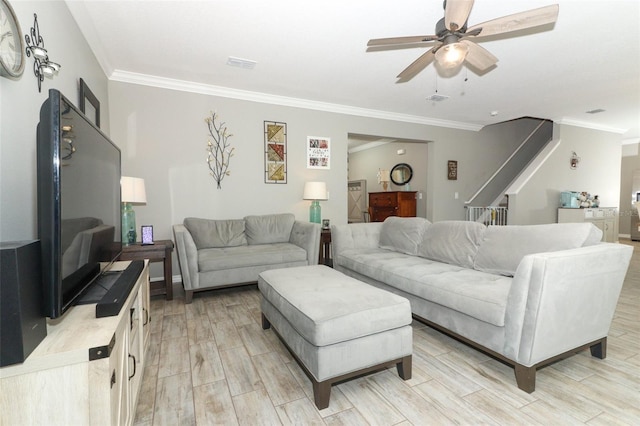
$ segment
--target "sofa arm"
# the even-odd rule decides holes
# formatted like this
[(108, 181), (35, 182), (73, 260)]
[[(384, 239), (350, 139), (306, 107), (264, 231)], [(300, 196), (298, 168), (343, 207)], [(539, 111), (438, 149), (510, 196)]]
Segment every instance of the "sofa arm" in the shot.
[(299, 221), (296, 220), (293, 225), (290, 237), (289, 242), (303, 248), (307, 253), (307, 257), (308, 265), (317, 265), (319, 260), (320, 239), (321, 227), (319, 224)]
[(505, 355), (522, 365), (531, 367), (537, 363), (607, 336), (633, 251), (633, 247), (620, 244), (602, 243), (596, 245), (568, 250), (528, 255), (523, 258), (514, 277), (508, 300), (505, 321)]
[(199, 286), (198, 263), (198, 251), (192, 236), (186, 227), (183, 224), (173, 225), (173, 230), (175, 242), (178, 261), (181, 272), (183, 286), (185, 290), (197, 289)]

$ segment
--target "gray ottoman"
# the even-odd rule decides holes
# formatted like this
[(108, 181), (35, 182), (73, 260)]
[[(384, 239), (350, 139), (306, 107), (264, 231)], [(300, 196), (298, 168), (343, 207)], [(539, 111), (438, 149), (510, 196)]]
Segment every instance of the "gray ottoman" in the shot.
[(315, 405), (321, 410), (329, 406), (331, 384), (395, 364), (400, 377), (406, 380), (411, 378), (412, 333), (410, 304), (407, 299), (369, 285), (347, 276), (326, 266), (318, 265), (271, 270), (259, 274), (258, 286), (263, 296), (261, 302), (263, 329), (267, 329), (272, 325), (313, 383)]

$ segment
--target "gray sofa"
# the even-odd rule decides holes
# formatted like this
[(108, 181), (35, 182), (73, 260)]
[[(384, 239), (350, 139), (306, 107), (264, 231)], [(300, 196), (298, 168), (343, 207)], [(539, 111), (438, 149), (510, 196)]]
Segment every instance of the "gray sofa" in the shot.
[(247, 216), (242, 219), (224, 220), (217, 220), (194, 218), (186, 218), (183, 223), (173, 226), (177, 254), (186, 296), (186, 303), (191, 303), (193, 292), (257, 282), (259, 273), (271, 269), (318, 264), (321, 228), (319, 224), (297, 221), (293, 214), (273, 214), (258, 216)]
[(588, 347), (592, 355), (601, 358), (606, 357), (606, 338), (633, 250), (630, 246), (600, 242), (602, 232), (590, 223), (576, 223), (523, 226), (485, 226), (476, 222), (448, 221), (432, 223), (420, 218), (391, 218), (383, 222), (332, 226), (332, 243), (334, 267), (343, 273), (405, 297), (410, 301), (412, 313), (416, 319), (465, 342), (513, 366), (518, 387), (527, 392), (534, 392), (536, 368)]

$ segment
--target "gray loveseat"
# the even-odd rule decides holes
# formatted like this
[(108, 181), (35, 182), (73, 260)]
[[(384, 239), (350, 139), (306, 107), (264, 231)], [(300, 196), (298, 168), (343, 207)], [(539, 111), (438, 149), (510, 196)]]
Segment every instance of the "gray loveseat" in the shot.
[(514, 367), (518, 387), (527, 392), (534, 392), (536, 368), (588, 347), (593, 355), (603, 359), (606, 355), (606, 339), (633, 250), (630, 246), (600, 242), (602, 232), (590, 223), (520, 226), (485, 226), (479, 223), (459, 221), (428, 222), (425, 218), (391, 218), (382, 223), (351, 224), (332, 227), (333, 266), (342, 273), (408, 298), (415, 318), (431, 326), (476, 347)]
[(257, 282), (259, 273), (271, 269), (318, 264), (321, 228), (319, 224), (297, 221), (293, 214), (273, 214), (258, 216), (247, 216), (242, 219), (220, 220), (193, 218), (186, 218), (183, 223), (173, 226), (177, 255), (181, 271), (183, 284), (186, 294), (186, 303), (191, 303), (194, 291), (213, 289)]

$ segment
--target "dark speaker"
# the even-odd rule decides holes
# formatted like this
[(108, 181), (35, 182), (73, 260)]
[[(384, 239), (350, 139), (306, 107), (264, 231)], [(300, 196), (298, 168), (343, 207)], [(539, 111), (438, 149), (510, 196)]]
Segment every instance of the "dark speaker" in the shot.
[(0, 367), (23, 362), (46, 336), (46, 319), (43, 313), (43, 293), (41, 275), (41, 262), (40, 241), (8, 242), (0, 243)]

